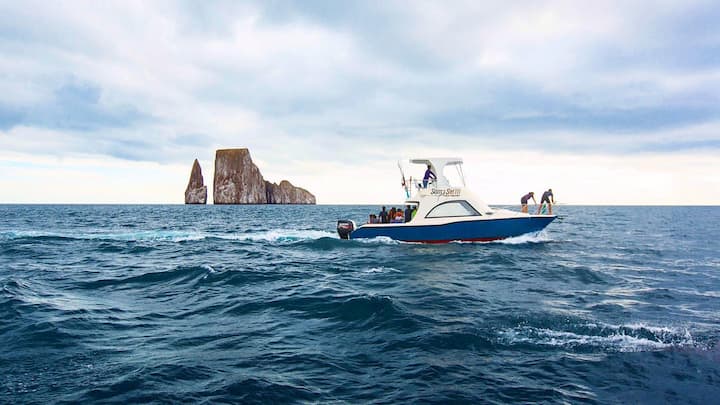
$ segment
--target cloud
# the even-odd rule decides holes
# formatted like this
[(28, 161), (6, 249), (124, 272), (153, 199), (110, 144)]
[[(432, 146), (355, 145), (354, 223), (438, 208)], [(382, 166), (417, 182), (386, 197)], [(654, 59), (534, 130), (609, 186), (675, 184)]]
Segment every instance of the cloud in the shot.
[(246, 146), (281, 178), (282, 172), (311, 173), (303, 165), (321, 170), (314, 162), (358, 168), (390, 159), (418, 145), (462, 150), (487, 146), (493, 150), (606, 156), (676, 155), (714, 153), (720, 148), (720, 31), (716, 25), (720, 12), (711, 1), (582, 3), (550, 0), (520, 3), (459, 1), (448, 4), (433, 1), (401, 2), (183, 2), (29, 2), (0, 4), (0, 147), (7, 152), (81, 159), (111, 158), (171, 165), (211, 159), (215, 148)]
[(15, 107), (14, 113), (4, 114), (5, 119), (0, 118), (0, 125), (7, 129), (20, 125), (79, 131), (89, 131), (97, 129), (126, 128), (139, 125), (143, 121), (150, 121), (151, 117), (145, 115), (132, 106), (114, 105), (106, 105), (101, 98), (102, 91), (98, 86), (73, 80), (69, 80), (61, 84), (53, 93), (52, 98), (46, 102), (27, 107)]

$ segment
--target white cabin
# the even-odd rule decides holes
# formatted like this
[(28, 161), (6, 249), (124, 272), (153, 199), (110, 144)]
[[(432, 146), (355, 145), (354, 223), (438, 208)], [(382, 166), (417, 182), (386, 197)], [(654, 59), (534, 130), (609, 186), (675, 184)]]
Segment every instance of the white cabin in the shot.
[[(417, 225), (421, 223), (425, 225), (442, 224), (448, 222), (451, 218), (466, 217), (472, 217), (476, 219), (491, 219), (515, 217), (527, 217), (529, 214), (502, 209), (493, 209), (466, 188), (464, 174), (462, 169), (463, 159), (454, 157), (435, 157), (431, 158), (414, 158), (409, 160), (410, 164), (429, 165), (436, 178), (428, 183), (424, 189), (422, 178), (412, 180), (410, 197), (405, 200), (405, 205), (418, 206), (418, 211), (409, 224)], [(445, 171), (455, 169), (457, 174), (456, 184), (451, 183)], [(404, 179), (409, 183), (410, 179)]]

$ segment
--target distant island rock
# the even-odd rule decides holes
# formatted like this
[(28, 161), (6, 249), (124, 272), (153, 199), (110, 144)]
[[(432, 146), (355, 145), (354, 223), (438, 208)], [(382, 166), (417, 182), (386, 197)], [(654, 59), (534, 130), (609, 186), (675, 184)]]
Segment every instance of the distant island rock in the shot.
[(245, 148), (239, 149), (221, 149), (216, 151), (213, 196), (214, 204), (316, 204), (315, 196), (303, 188), (293, 186), (290, 182), (284, 180), (277, 184), (265, 181), (259, 169), (252, 161), (249, 150)]
[(206, 204), (207, 200), (207, 188), (204, 184), (204, 180), (199, 162), (196, 158), (193, 164), (189, 181), (185, 193), (185, 204)]
[(293, 186), (288, 180), (282, 180), (279, 184), (271, 183), (265, 180), (267, 204), (316, 204), (315, 196), (303, 188)]

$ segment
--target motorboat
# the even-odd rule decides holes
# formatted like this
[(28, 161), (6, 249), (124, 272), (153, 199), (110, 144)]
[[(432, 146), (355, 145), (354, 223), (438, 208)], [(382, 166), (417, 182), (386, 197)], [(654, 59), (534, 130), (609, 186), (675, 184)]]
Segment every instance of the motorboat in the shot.
[[(411, 164), (426, 165), (436, 177), (426, 182), (406, 178), (401, 163), (397, 163), (401, 170), (402, 182), (407, 197), (403, 204), (403, 209), (408, 205), (415, 211), (408, 222), (391, 223), (366, 223), (359, 226), (352, 220), (338, 220), (337, 231), (341, 239), (356, 239), (385, 237), (400, 241), (427, 243), (445, 243), (455, 241), (493, 241), (541, 231), (555, 219), (555, 215), (537, 215), (490, 207), (466, 188), (462, 167), (463, 162), (461, 158), (418, 158), (408, 160)], [(453, 185), (444, 172), (455, 167), (457, 175), (453, 177)]]

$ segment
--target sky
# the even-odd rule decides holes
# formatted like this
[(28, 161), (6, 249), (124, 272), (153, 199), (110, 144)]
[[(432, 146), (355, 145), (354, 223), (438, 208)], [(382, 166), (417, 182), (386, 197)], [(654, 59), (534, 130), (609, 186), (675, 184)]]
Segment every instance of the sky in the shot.
[(248, 147), (267, 181), (286, 179), (313, 192), (321, 204), (377, 204), (403, 201), (396, 160), (410, 157), (461, 156), (468, 185), (489, 204), (515, 204), (524, 193), (552, 188), (558, 202), (570, 204), (720, 204), (720, 23), (720, 5), (712, 1), (320, 1), (0, 1), (0, 203), (182, 203), (193, 160), (198, 157), (211, 195), (214, 152), (221, 148)]

